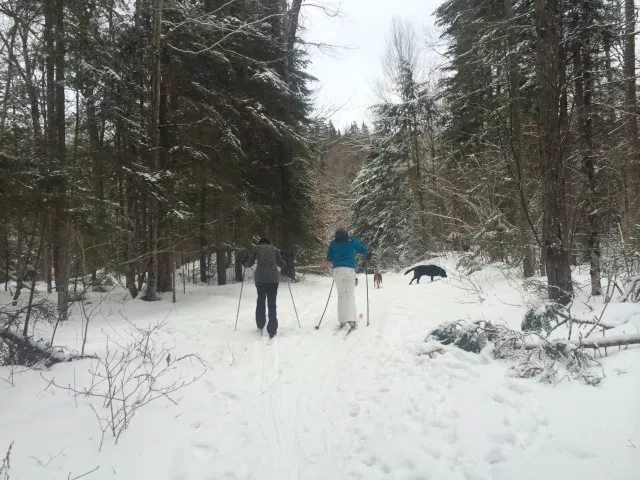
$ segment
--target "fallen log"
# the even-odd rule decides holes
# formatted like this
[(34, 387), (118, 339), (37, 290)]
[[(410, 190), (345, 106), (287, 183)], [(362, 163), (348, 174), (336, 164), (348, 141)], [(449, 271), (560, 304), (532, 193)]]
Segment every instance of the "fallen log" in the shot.
[(533, 350), (542, 346), (549, 346), (557, 349), (562, 347), (566, 350), (581, 348), (597, 349), (620, 346), (640, 344), (640, 333), (624, 334), (607, 336), (607, 337), (583, 339), (581, 341), (555, 340), (545, 341), (544, 343), (528, 342), (523, 347), (527, 350)]
[(577, 347), (588, 348), (595, 349), (629, 345), (640, 344), (640, 333), (636, 333), (632, 334), (626, 334), (614, 335), (593, 339), (594, 338), (584, 339), (579, 342), (568, 342)]
[(47, 345), (43, 342), (37, 342), (29, 337), (25, 337), (18, 333), (8, 328), (0, 328), (0, 338), (12, 345), (16, 350), (15, 358), (19, 359), (19, 365), (32, 367), (41, 365), (48, 369), (54, 364), (89, 358), (96, 359), (96, 355), (67, 354), (60, 350)]

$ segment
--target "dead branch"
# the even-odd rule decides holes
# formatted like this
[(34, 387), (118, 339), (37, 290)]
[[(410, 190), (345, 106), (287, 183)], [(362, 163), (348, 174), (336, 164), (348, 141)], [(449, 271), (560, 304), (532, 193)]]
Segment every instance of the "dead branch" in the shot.
[(0, 480), (9, 480), (10, 461), (10, 457), (12, 449), (14, 442), (12, 441), (9, 446), (1, 465), (0, 466)]
[(89, 471), (75, 477), (71, 478), (71, 473), (68, 474), (68, 480), (76, 480), (86, 476), (92, 473), (93, 473), (99, 469), (99, 466), (96, 466), (93, 470)]
[[(101, 415), (91, 403), (89, 404), (93, 411), (102, 434), (100, 445), (101, 450), (106, 432), (110, 432), (116, 444), (122, 434), (129, 426), (139, 409), (150, 403), (163, 398), (174, 404), (178, 403), (172, 396), (178, 391), (192, 384), (204, 375), (208, 367), (207, 363), (194, 354), (189, 354), (173, 359), (169, 347), (157, 347), (154, 337), (165, 323), (160, 323), (146, 329), (136, 328), (129, 343), (122, 346), (108, 338), (105, 353), (88, 369), (91, 376), (91, 384), (83, 388), (55, 383), (55, 379), (43, 378), (52, 386), (69, 392), (75, 397), (85, 397), (100, 399), (105, 413)], [(172, 376), (177, 364), (187, 360), (198, 360), (203, 370), (192, 377)], [(112, 350), (110, 345), (115, 344), (118, 348)]]
[(636, 276), (631, 278), (627, 287), (621, 297), (621, 302), (636, 302), (640, 301), (640, 276)]

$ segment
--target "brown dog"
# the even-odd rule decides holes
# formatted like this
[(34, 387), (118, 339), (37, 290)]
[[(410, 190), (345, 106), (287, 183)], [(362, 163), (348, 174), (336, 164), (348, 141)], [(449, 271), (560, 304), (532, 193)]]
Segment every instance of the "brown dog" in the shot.
[(382, 283), (382, 275), (379, 273), (375, 273), (374, 276), (374, 286), (377, 288), (379, 288), (381, 283)]

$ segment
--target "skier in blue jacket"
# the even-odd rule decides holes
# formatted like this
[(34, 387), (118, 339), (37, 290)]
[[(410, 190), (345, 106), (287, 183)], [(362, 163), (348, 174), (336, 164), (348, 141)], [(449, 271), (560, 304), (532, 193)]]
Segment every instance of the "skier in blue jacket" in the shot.
[(347, 231), (345, 222), (339, 223), (333, 240), (329, 243), (326, 258), (332, 264), (333, 270), (333, 275), (338, 295), (338, 321), (341, 328), (348, 324), (351, 328), (355, 328), (357, 319), (356, 313), (355, 294), (355, 267), (356, 269), (355, 256), (356, 252), (363, 254), (369, 249), (364, 245), (355, 237), (350, 237)]

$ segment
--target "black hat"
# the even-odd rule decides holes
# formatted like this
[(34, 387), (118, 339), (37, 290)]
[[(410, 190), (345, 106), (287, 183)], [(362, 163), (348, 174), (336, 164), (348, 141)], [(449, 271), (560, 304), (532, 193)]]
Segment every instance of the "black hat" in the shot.
[(258, 244), (270, 244), (271, 242), (266, 238), (261, 238), (258, 242)]

